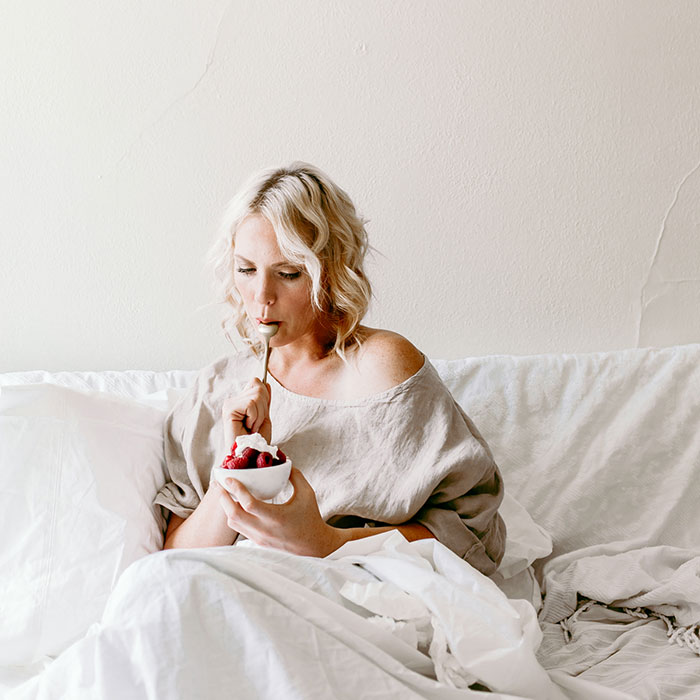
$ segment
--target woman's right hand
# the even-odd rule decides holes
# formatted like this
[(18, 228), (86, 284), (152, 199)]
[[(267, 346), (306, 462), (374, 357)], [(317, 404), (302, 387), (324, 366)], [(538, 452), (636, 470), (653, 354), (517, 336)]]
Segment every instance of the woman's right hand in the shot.
[(229, 397), (224, 400), (222, 408), (222, 417), (224, 425), (224, 436), (226, 443), (226, 449), (230, 450), (237, 436), (259, 432), (269, 444), (271, 440), (272, 429), (269, 411), (270, 407), (271, 389), (269, 384), (264, 384), (257, 377), (252, 379), (243, 391), (236, 396)]

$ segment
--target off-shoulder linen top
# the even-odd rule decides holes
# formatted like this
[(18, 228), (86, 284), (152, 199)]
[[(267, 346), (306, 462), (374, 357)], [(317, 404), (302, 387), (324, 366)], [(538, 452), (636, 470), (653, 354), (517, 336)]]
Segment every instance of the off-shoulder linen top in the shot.
[[(497, 510), (503, 498), (503, 481), (488, 446), (441, 380), (433, 365), (426, 358), (420, 370), (397, 386), (363, 399), (337, 400), (310, 397), (289, 391), (270, 375), (272, 439), (299, 468), (316, 492), (320, 512), (325, 521), (337, 527), (357, 527), (366, 524), (401, 524), (410, 520), (424, 525), (443, 544), (488, 576), (495, 571), (505, 548), (505, 526)], [(164, 450), (169, 479), (154, 501), (184, 519), (196, 508), (209, 486), (211, 467), (220, 465), (231, 446), (224, 444), (221, 410), (225, 397), (239, 393), (253, 377), (261, 375), (259, 361), (246, 352), (225, 356), (200, 371), (193, 387), (172, 409), (164, 422)], [(278, 500), (287, 500), (289, 493), (282, 493)]]

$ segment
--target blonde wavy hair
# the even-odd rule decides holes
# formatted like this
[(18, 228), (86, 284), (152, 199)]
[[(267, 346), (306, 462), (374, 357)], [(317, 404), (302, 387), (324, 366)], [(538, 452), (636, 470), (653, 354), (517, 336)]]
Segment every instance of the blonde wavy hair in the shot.
[(365, 227), (367, 221), (359, 216), (349, 196), (324, 173), (313, 165), (298, 161), (286, 167), (266, 169), (252, 176), (232, 199), (225, 211), (220, 234), (208, 254), (207, 261), (213, 272), (216, 303), (229, 306), (233, 312), (220, 323), (225, 335), (234, 346), (238, 345), (232, 338), (229, 331), (232, 325), (241, 341), (259, 355), (263, 345), (243, 309), (243, 303), (234, 283), (234, 249), (237, 230), (246, 217), (259, 214), (269, 221), (275, 232), (280, 250), (285, 258), (302, 268), (311, 280), (311, 300), (315, 313), (334, 334), (334, 343), (327, 354), (335, 352), (345, 362), (348, 348), (363, 341), (360, 323), (367, 311), (372, 294), (371, 287), (363, 269), (364, 259), (370, 247)]

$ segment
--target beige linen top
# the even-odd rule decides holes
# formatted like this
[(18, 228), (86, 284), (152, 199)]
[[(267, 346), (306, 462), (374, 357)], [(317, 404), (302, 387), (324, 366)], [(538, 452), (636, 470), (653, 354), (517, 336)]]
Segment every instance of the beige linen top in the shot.
[[(503, 497), (502, 478), (486, 443), (445, 386), (427, 358), (420, 370), (401, 384), (370, 397), (352, 400), (332, 400), (305, 396), (288, 391), (270, 375), (272, 439), (300, 469), (315, 491), (323, 520), (338, 527), (355, 527), (367, 524), (401, 524), (410, 520), (425, 525), (443, 544), (485, 574), (494, 573), (505, 548), (505, 526), (497, 511)], [(260, 376), (259, 360), (247, 352), (224, 357), (201, 370), (192, 389), (173, 407), (164, 424), (165, 458), (170, 478), (154, 501), (184, 519), (196, 508), (208, 488), (211, 468), (220, 465), (231, 446), (225, 445), (221, 412), (224, 399), (241, 391), (253, 376)]]

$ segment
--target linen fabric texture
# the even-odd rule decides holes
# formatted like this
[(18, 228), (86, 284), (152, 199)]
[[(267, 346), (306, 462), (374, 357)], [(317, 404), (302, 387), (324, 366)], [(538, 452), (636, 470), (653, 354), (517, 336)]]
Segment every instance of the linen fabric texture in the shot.
[[(353, 400), (331, 400), (305, 396), (288, 391), (270, 375), (272, 442), (280, 447), (314, 488), (322, 519), (337, 527), (358, 527), (368, 523), (397, 525), (410, 521), (421, 523), (444, 545), (487, 576), (495, 571), (503, 555), (507, 530), (497, 510), (503, 498), (502, 477), (489, 448), (474, 425), (454, 399), (427, 357), (421, 369), (399, 385), (370, 397)], [(200, 371), (192, 388), (171, 410), (164, 423), (164, 450), (169, 479), (154, 501), (184, 519), (193, 512), (209, 487), (211, 467), (220, 465), (232, 446), (224, 444), (222, 405), (227, 396), (239, 394), (260, 369), (258, 359), (246, 351), (221, 358)], [(290, 485), (273, 501), (284, 502), (292, 494)]]

